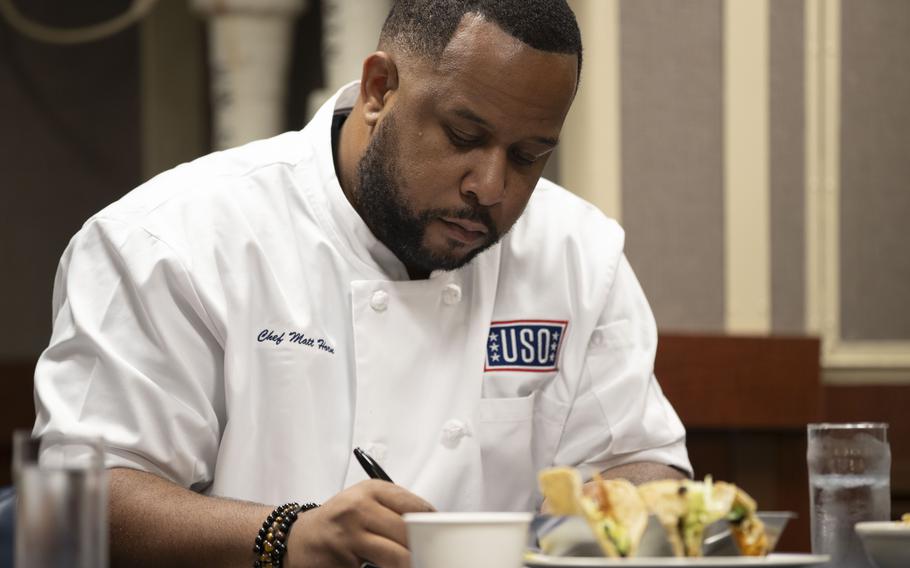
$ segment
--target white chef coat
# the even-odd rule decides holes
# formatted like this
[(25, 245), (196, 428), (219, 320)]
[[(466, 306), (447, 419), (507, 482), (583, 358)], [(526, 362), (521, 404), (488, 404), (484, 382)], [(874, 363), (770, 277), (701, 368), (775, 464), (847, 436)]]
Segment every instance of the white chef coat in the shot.
[(435, 271), (428, 280), (410, 281), (402, 263), (374, 237), (342, 193), (333, 165), (330, 131), (333, 110), (352, 105), (357, 89), (353, 83), (329, 100), (305, 129), (207, 156), (159, 175), (92, 217), (73, 238), (60, 261), (53, 296), (53, 335), (36, 368), (37, 432), (101, 433), (109, 444), (107, 465), (142, 469), (206, 493), (261, 502), (322, 501), (366, 477), (350, 453), (358, 445), (375, 457), (394, 480), (443, 510), (532, 510), (539, 502), (535, 472), (548, 465), (565, 464), (601, 469), (637, 461), (657, 461), (689, 471), (684, 429), (652, 375), (657, 333), (652, 313), (623, 252), (623, 231), (596, 208), (547, 180), (541, 180), (521, 218), (501, 242), (456, 271)]

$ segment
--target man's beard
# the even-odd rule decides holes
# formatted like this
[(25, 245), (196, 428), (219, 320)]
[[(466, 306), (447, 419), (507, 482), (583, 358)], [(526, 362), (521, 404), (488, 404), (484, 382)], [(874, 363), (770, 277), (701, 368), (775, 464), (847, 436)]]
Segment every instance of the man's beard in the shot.
[[(358, 165), (358, 186), (352, 196), (352, 204), (372, 232), (407, 267), (413, 267), (430, 272), (434, 270), (454, 270), (466, 264), (481, 252), (497, 242), (500, 236), (487, 210), (480, 206), (457, 209), (431, 209), (420, 212), (412, 212), (402, 195), (399, 182), (402, 178), (399, 163), (397, 132), (393, 115), (389, 113), (379, 125), (368, 145)], [(424, 244), (426, 229), (430, 222), (440, 218), (457, 218), (482, 223), (488, 231), (482, 244), (462, 255), (458, 255), (458, 241), (452, 241), (449, 251), (431, 251)]]

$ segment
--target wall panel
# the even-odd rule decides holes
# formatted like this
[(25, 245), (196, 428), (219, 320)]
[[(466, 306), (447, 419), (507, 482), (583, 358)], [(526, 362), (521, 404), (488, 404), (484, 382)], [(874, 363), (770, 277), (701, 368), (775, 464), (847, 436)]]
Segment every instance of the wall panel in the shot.
[(804, 2), (791, 0), (770, 0), (770, 61), (769, 69), (770, 91), (770, 137), (771, 291), (771, 332), (776, 333), (805, 333), (805, 218), (805, 165), (804, 45)]
[(723, 219), (722, 62), (722, 4), (720, 0), (659, 0), (644, 2), (625, 0), (620, 5), (620, 75), (623, 223), (627, 230), (627, 253), (645, 289), (661, 329), (720, 330), (724, 325)]
[(841, 66), (840, 239), (840, 333), (843, 340), (909, 340), (910, 336), (910, 225), (906, 220), (910, 214), (910, 38), (910, 3), (903, 0), (843, 0), (841, 16)]

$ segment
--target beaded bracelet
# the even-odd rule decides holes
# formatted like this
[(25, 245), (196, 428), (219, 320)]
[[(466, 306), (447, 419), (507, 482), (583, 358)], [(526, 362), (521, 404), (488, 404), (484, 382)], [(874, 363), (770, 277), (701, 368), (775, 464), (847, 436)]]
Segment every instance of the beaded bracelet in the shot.
[(265, 520), (257, 535), (253, 549), (256, 556), (253, 568), (281, 568), (283, 558), (287, 549), (287, 536), (292, 525), (297, 519), (299, 514), (320, 506), (314, 503), (306, 503), (302, 506), (295, 502), (276, 507)]

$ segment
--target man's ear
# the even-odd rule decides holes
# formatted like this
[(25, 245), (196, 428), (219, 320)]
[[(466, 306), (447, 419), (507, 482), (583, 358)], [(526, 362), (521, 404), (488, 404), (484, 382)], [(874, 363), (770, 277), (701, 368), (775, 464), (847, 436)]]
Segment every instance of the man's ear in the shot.
[(377, 51), (368, 56), (364, 61), (363, 65), (360, 89), (360, 96), (363, 103), (364, 118), (371, 128), (376, 125), (391, 95), (398, 87), (398, 72), (396, 64), (389, 52)]

